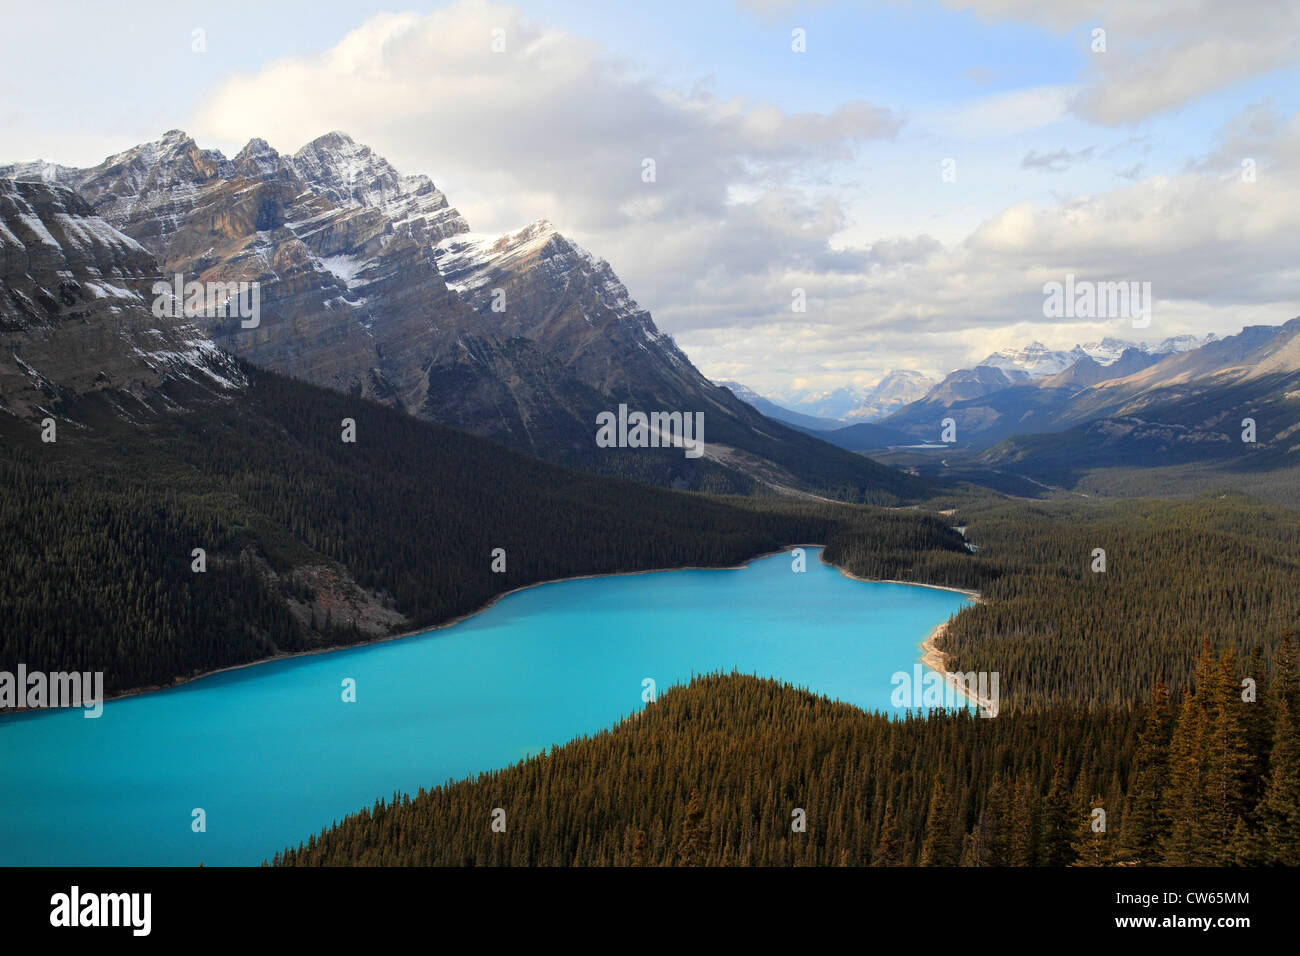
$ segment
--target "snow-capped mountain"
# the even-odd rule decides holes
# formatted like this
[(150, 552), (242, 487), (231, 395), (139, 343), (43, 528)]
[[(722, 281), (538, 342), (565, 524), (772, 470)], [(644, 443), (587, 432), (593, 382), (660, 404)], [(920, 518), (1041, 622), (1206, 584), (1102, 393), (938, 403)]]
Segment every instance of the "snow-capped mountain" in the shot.
[(890, 370), (874, 385), (867, 387), (847, 385), (828, 390), (796, 393), (779, 403), (796, 409), (803, 414), (850, 424), (876, 420), (921, 397), (934, 386), (935, 381), (922, 373), (911, 370)]
[(977, 365), (1002, 369), (1013, 379), (1030, 380), (1056, 375), (1069, 368), (1081, 359), (1087, 357), (1106, 367), (1118, 360), (1125, 351), (1135, 349), (1148, 355), (1159, 356), (1192, 350), (1217, 339), (1211, 332), (1208, 336), (1183, 335), (1167, 338), (1157, 345), (1151, 345), (1107, 337), (1099, 341), (1075, 346), (1069, 350), (1051, 350), (1038, 341), (1021, 348), (1006, 348), (993, 352)]
[(936, 383), (934, 379), (914, 370), (891, 370), (874, 386), (866, 391), (860, 404), (845, 414), (844, 418), (848, 423), (869, 422), (881, 419), (902, 407), (924, 396)]
[[(1085, 471), (1113, 466), (1136, 467), (1187, 464), (1201, 466), (1216, 462), (1250, 459), (1250, 472), (1277, 466), (1295, 467), (1295, 400), (1300, 394), (1300, 321), (1299, 317), (1279, 326), (1247, 326), (1235, 335), (1210, 337), (1195, 348), (1185, 347), (1193, 338), (1185, 335), (1162, 343), (1163, 355), (1130, 352), (1116, 365), (1133, 365), (1133, 355), (1142, 359), (1130, 373), (1107, 376), (1084, 388), (1065, 393), (1065, 400), (1039, 409), (1030, 423), (1017, 407), (1015, 426), (990, 433), (981, 444), (993, 444), (987, 438), (1007, 439), (979, 457), (982, 464), (1004, 467), (1064, 484)], [(1241, 441), (1241, 423), (1247, 418), (1258, 425), (1258, 436), (1250, 442)], [(957, 416), (978, 411), (983, 422), (991, 422), (990, 408), (957, 410)], [(1009, 411), (1008, 393), (991, 397)]]
[[(985, 446), (1014, 435), (1058, 430), (1109, 412), (1143, 391), (1157, 392), (1174, 383), (1186, 383), (1194, 379), (1215, 380), (1231, 362), (1239, 361), (1244, 348), (1257, 346), (1280, 331), (1270, 328), (1250, 330), (1226, 340), (1214, 335), (1170, 337), (1156, 345), (1142, 345), (1111, 338), (1073, 348), (1068, 352), (1052, 352), (1036, 342), (1021, 350), (999, 350), (974, 369), (956, 369), (922, 399), (892, 414), (884, 423), (922, 438), (933, 435), (938, 420), (952, 417), (964, 442)], [(1043, 373), (1062, 364), (1065, 368), (1050, 374)]]
[[(257, 281), (261, 292), (260, 323), (246, 328), (236, 319), (199, 319), (201, 330), (217, 344), (260, 365), (320, 384), (394, 405), (411, 413), (468, 430), (559, 462), (679, 486), (744, 491), (757, 481), (795, 490), (876, 489), (905, 477), (768, 421), (730, 393), (707, 380), (631, 296), (608, 263), (584, 250), (543, 220), (500, 237), (477, 235), (428, 177), (399, 174), (384, 158), (340, 132), (327, 133), (288, 156), (254, 138), (233, 158), (200, 147), (185, 133), (173, 129), (158, 140), (125, 150), (86, 170), (39, 162), (0, 167), (0, 177), (61, 183), (76, 190), (95, 212), (154, 256), (163, 275), (202, 281)], [(704, 411), (710, 421), (704, 460), (664, 452), (596, 454), (594, 416), (623, 402), (648, 410)]]
[(683, 394), (683, 379), (690, 379), (692, 390), (703, 380), (670, 336), (658, 330), (649, 313), (639, 306), (607, 261), (592, 254), (557, 231), (548, 220), (538, 220), (518, 231), (497, 237), (464, 232), (439, 241), (432, 252), (447, 285), (501, 334), (540, 342), (589, 385), (611, 392), (641, 384), (660, 395)]
[[(990, 367), (1002, 370), (1015, 380), (1020, 372), (1027, 378), (1043, 377), (1056, 374), (1067, 368), (1081, 356), (1069, 352), (1049, 349), (1040, 342), (1035, 341), (1022, 348), (1005, 348), (994, 352), (978, 363), (977, 367)], [(1076, 346), (1076, 351), (1083, 352)]]
[(825, 432), (843, 427), (844, 423), (838, 420), (810, 416), (787, 408), (763, 396), (747, 386), (732, 381), (724, 381), (716, 383), (728, 389), (736, 396), (768, 417), (802, 429)]
[(802, 413), (816, 417), (842, 421), (848, 413), (862, 404), (867, 396), (867, 390), (847, 384), (833, 389), (809, 392), (795, 393), (785, 404), (790, 405)]
[(1204, 336), (1182, 335), (1167, 338), (1157, 345), (1146, 348), (1147, 353), (1155, 355), (1165, 355), (1192, 351), (1198, 349), (1207, 344), (1221, 340), (1221, 337), (1212, 332)]
[[(376, 210), (392, 222), (394, 228), (399, 229), (416, 220), (422, 220), (430, 235), (440, 239), (469, 231), (469, 225), (456, 209), (450, 206), (444, 194), (425, 175), (401, 175), (385, 160), (367, 146), (356, 143), (346, 134), (336, 131), (317, 138), (303, 147), (287, 161), (302, 180), (316, 191), (323, 194), (337, 206)], [(262, 140), (253, 140), (270, 154), (274, 154)]]

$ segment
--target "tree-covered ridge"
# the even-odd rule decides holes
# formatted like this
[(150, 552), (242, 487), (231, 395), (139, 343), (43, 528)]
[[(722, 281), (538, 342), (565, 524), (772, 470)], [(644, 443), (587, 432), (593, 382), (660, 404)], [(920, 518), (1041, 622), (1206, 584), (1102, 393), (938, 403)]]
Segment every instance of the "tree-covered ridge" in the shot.
[[(1188, 686), (1203, 639), (1209, 634), (1244, 657), (1258, 644), (1268, 658), (1300, 619), (1300, 514), (1235, 495), (1216, 494), (1185, 501), (1034, 502), (1000, 499), (984, 494), (945, 500), (936, 506), (956, 509), (946, 520), (965, 529), (977, 550), (972, 557), (936, 550), (912, 555), (911, 569), (882, 566), (878, 556), (857, 552), (850, 541), (828, 546), (825, 559), (856, 572), (894, 570), (882, 576), (979, 589), (986, 600), (962, 611), (947, 629), (941, 645), (956, 670), (999, 672), (1004, 707), (1067, 701), (1112, 706), (1150, 697), (1160, 679), (1174, 689)], [(1104, 549), (1105, 571), (1093, 571), (1098, 561), (1097, 549)]]
[[(274, 858), (281, 865), (936, 865), (1015, 866), (1207, 864), (1300, 864), (1300, 742), (1295, 719), (1300, 680), (1292, 645), (1285, 648), (1251, 703), (1242, 700), (1239, 659), (1204, 649), (1195, 687), (1172, 704), (1162, 690), (1147, 708), (1061, 706), (985, 719), (964, 711), (893, 720), (771, 681), (735, 675), (696, 678), (615, 727), (477, 778), (377, 803)], [(496, 810), (504, 810), (504, 833), (492, 828)], [(797, 810), (805, 811), (806, 828), (796, 831)]]
[[(0, 667), (24, 663), (34, 671), (103, 670), (108, 693), (158, 684), (231, 664), (437, 624), (475, 610), (511, 588), (554, 578), (691, 565), (724, 567), (790, 544), (854, 537), (863, 553), (906, 555), (935, 548), (964, 553), (959, 537), (934, 516), (826, 503), (689, 494), (572, 472), (464, 433), (412, 418), (394, 410), (248, 367), (249, 389), (237, 400), (167, 415), (137, 409), (131, 422), (91, 397), (74, 412), (84, 428), (64, 420), (55, 443), (42, 443), (36, 426), (0, 415), (0, 605), (7, 610), (0, 636)], [(206, 550), (206, 572), (191, 571), (195, 547)], [(356, 443), (342, 441), (343, 419), (355, 421)], [(377, 607), (378, 621), (367, 621), (357, 604)], [(495, 549), (504, 550), (504, 572), (493, 572)]]

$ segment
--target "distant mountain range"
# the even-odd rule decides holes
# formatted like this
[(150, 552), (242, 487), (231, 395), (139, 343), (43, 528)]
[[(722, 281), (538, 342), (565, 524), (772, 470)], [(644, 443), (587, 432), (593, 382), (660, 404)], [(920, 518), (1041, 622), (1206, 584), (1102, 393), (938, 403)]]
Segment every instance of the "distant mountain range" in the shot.
[(1038, 379), (1057, 375), (1088, 359), (1081, 371), (1092, 363), (1104, 367), (1116, 363), (1126, 351), (1134, 350), (1153, 357), (1191, 350), (1216, 339), (1214, 333), (1204, 337), (1185, 335), (1168, 338), (1157, 345), (1150, 346), (1109, 337), (1065, 350), (1052, 350), (1037, 341), (1019, 349), (1005, 348), (990, 354), (973, 368), (959, 369), (938, 381), (914, 370), (891, 370), (879, 382), (867, 389), (848, 385), (825, 391), (795, 393), (784, 398), (763, 396), (752, 389), (734, 382), (721, 383), (768, 416), (816, 432), (853, 424), (880, 421), (918, 401), (949, 403)]
[(733, 382), (724, 382), (734, 393), (770, 417), (804, 428), (819, 430), (839, 428), (847, 424), (875, 421), (921, 397), (934, 386), (935, 381), (922, 373), (911, 370), (892, 370), (874, 385), (868, 388), (845, 386), (829, 391), (796, 393), (791, 399), (783, 400), (762, 396), (749, 387)]
[[(557, 463), (671, 487), (747, 492), (761, 489), (883, 501), (914, 493), (923, 486), (909, 477), (774, 422), (705, 377), (635, 302), (607, 262), (587, 252), (542, 220), (502, 236), (478, 235), (428, 177), (399, 174), (385, 159), (341, 132), (328, 133), (289, 156), (254, 138), (233, 158), (199, 147), (187, 134), (173, 129), (157, 141), (141, 144), (84, 170), (40, 161), (2, 167), (6, 232), (0, 235), (0, 271), (11, 325), (0, 364), (0, 404), (35, 408), (34, 392), (149, 381), (150, 356), (238, 356), (268, 368), (487, 437)], [(251, 328), (236, 318), (201, 316), (161, 328), (148, 310), (152, 282), (177, 275), (199, 282), (258, 282), (261, 317)], [(677, 449), (596, 448), (596, 415), (624, 404), (634, 410), (705, 413), (704, 458), (688, 459)], [(112, 333), (113, 323), (129, 325), (122, 337)]]
[(977, 367), (994, 367), (1006, 372), (1012, 381), (1025, 381), (1059, 374), (1083, 359), (1090, 359), (1103, 366), (1111, 365), (1127, 351), (1136, 350), (1149, 355), (1158, 356), (1191, 350), (1216, 339), (1214, 333), (1204, 337), (1185, 335), (1168, 338), (1153, 346), (1107, 337), (1098, 342), (1077, 345), (1067, 351), (1051, 350), (1037, 341), (1021, 349), (1001, 349), (991, 354), (979, 363)]
[(805, 414), (787, 408), (759, 394), (753, 390), (739, 383), (724, 381), (717, 384), (728, 389), (736, 396), (768, 417), (808, 431), (817, 432), (842, 428), (844, 423), (838, 420)]
[(1215, 372), (1224, 341), (1211, 334), (1202, 339), (1182, 335), (1150, 348), (1112, 339), (1062, 352), (1049, 352), (1036, 343), (1022, 350), (998, 352), (974, 368), (954, 371), (922, 398), (882, 420), (881, 424), (925, 440), (938, 440), (944, 419), (955, 422), (957, 446), (986, 448), (1013, 435), (1059, 431), (1106, 412), (1108, 405), (1097, 396), (1117, 396), (1131, 377), (1152, 369), (1143, 381), (1155, 381), (1175, 369), (1201, 368), (1204, 374)]
[(1175, 353), (1124, 376), (1109, 377), (1075, 392), (1051, 410), (1052, 434), (1028, 434), (1025, 429), (978, 456), (979, 463), (995, 466), (1018, 465), (1027, 473), (1068, 481), (1069, 476), (1094, 468), (1113, 466), (1144, 467), (1237, 460), (1255, 469), (1293, 466), (1300, 461), (1300, 321), (1300, 317), (1280, 326), (1254, 326), (1187, 352)]
[(891, 370), (878, 383), (863, 393), (859, 404), (844, 415), (846, 421), (853, 423), (877, 421), (921, 397), (935, 385), (934, 380), (922, 373), (910, 370)]
[[(849, 451), (887, 454), (887, 460), (914, 467), (930, 477), (977, 481), (1019, 494), (1032, 494), (1047, 486), (1072, 487), (1096, 469), (1156, 469), (1179, 466), (1178, 488), (1205, 487), (1226, 468), (1234, 469), (1238, 485), (1244, 468), (1255, 474), (1300, 464), (1300, 321), (1296, 319), (1281, 326), (1253, 326), (1226, 338), (1179, 336), (1150, 347), (1110, 338), (1066, 351), (1050, 351), (1037, 342), (1023, 349), (997, 351), (973, 368), (955, 370), (917, 399), (878, 421), (828, 428), (826, 419), (809, 420), (743, 388), (738, 394), (772, 417), (779, 417)], [(939, 443), (947, 419), (955, 424), (955, 441), (938, 457), (909, 451)], [(1250, 487), (1273, 500), (1300, 500), (1300, 485), (1294, 495), (1275, 480)], [(1130, 477), (1126, 487), (1156, 494), (1160, 489)], [(1243, 441), (1249, 422), (1254, 422), (1253, 441)]]

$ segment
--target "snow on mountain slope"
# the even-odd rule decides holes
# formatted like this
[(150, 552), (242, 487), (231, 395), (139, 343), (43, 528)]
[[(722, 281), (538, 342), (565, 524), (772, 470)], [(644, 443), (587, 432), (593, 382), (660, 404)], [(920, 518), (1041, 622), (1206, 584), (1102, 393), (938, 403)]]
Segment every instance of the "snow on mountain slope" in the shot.
[(79, 194), (44, 177), (35, 183), (0, 179), (0, 400), (0, 408), (23, 418), (41, 411), (56, 414), (59, 403), (91, 392), (113, 390), (128, 392), (149, 403), (158, 387), (169, 382), (187, 382), (213, 395), (245, 384), (233, 361), (189, 321), (154, 317), (152, 285), (161, 277), (155, 260), (143, 246), (99, 218)]
[(1109, 337), (1097, 342), (1075, 345), (1071, 350), (1051, 350), (1038, 341), (1022, 348), (1003, 348), (989, 355), (979, 365), (999, 368), (1005, 371), (1019, 370), (1034, 379), (1057, 375), (1086, 356), (1104, 367), (1118, 360), (1127, 350), (1134, 349), (1156, 357), (1193, 350), (1215, 340), (1216, 336), (1212, 333), (1203, 337), (1184, 335), (1167, 338), (1155, 346)]
[(1049, 349), (1040, 342), (1036, 341), (1020, 349), (1006, 348), (993, 352), (976, 366), (997, 368), (1005, 372), (1016, 370), (1024, 372), (1034, 378), (1054, 375), (1066, 369), (1081, 356), (1068, 352)]
[(768, 399), (744, 385), (729, 381), (720, 381), (718, 385), (728, 389), (738, 398), (752, 406), (765, 416), (796, 427), (818, 431), (829, 431), (843, 427), (843, 423), (837, 420), (821, 418), (796, 412)]
[(346, 134), (335, 131), (315, 139), (292, 156), (289, 163), (304, 182), (339, 206), (377, 210), (399, 227), (415, 219), (423, 219), (433, 241), (469, 231), (468, 223), (426, 175), (401, 175), (385, 160), (367, 146), (356, 143)]
[(558, 232), (548, 220), (538, 220), (517, 231), (500, 236), (464, 233), (444, 238), (433, 250), (438, 267), (449, 287), (501, 333), (537, 341), (591, 385), (606, 392), (630, 387), (648, 389), (671, 407), (674, 402), (717, 388), (699, 373), (669, 335), (657, 329), (650, 314), (638, 305), (607, 261), (592, 254)]
[(856, 386), (848, 385), (829, 390), (798, 394), (792, 398), (792, 402), (800, 412), (817, 417), (843, 421), (848, 413), (859, 407), (867, 400), (868, 392)]
[[(497, 236), (469, 233), (454, 235), (440, 242), (434, 254), (449, 287), (461, 293), (476, 293), (503, 274), (538, 264), (559, 282), (568, 282), (581, 271), (598, 279), (596, 291), (602, 308), (621, 317), (645, 315), (605, 260), (595, 256), (560, 234), (548, 220), (540, 219), (513, 233)], [(479, 296), (470, 295), (477, 303)]]
[(869, 422), (879, 420), (908, 404), (921, 398), (936, 384), (935, 379), (913, 370), (891, 370), (874, 386), (866, 392), (860, 405), (845, 414), (844, 418), (848, 423)]
[(878, 382), (868, 387), (849, 385), (827, 390), (807, 392), (795, 392), (780, 399), (766, 399), (784, 408), (797, 410), (796, 414), (811, 416), (817, 420), (853, 424), (877, 420), (923, 396), (936, 384), (935, 380), (918, 371), (900, 369), (888, 371)]

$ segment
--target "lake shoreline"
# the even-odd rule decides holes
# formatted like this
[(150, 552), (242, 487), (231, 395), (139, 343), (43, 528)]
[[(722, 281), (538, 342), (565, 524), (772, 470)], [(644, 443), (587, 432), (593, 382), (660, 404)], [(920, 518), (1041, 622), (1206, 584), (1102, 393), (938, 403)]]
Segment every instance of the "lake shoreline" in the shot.
[[(496, 595), (480, 607), (442, 623), (350, 643), (276, 654), (203, 672), (165, 684), (133, 688), (104, 698), (104, 703), (181, 687), (217, 675), (279, 661), (371, 646), (422, 635), (454, 626), (485, 612), (512, 594), (549, 584), (590, 579), (695, 570), (745, 570), (753, 562), (789, 552), (797, 548), (825, 548), (825, 544), (797, 543), (749, 557), (739, 564), (727, 566), (688, 566), (599, 573), (549, 579), (519, 586)], [(820, 563), (834, 568), (846, 577), (860, 582), (899, 584), (955, 591), (982, 602), (979, 591), (912, 581), (862, 578), (819, 557)], [(949, 679), (942, 655), (933, 644), (946, 628), (949, 622), (944, 622), (920, 645), (924, 652), (920, 660)], [(9, 714), (37, 712), (53, 708), (19, 708), (0, 714), (0, 719)], [(931, 653), (938, 659), (937, 665), (926, 657)]]
[[(980, 700), (977, 695), (969, 692), (964, 682), (956, 679), (947, 667), (947, 656), (939, 649), (938, 644), (952, 621), (952, 616), (935, 628), (918, 646), (921, 650), (920, 659), (921, 663), (940, 674), (945, 684), (950, 685), (968, 701), (978, 707), (984, 707), (987, 702)], [(868, 583), (889, 583), (910, 585), (957, 592), (967, 596), (977, 603), (984, 603), (982, 593), (977, 590), (908, 581), (863, 578), (843, 569), (839, 569), (845, 576)]]
[[(938, 648), (938, 642), (944, 635), (952, 620), (951, 616), (949, 620), (937, 626), (919, 646), (922, 652), (920, 661), (941, 675), (945, 684), (951, 686), (969, 702), (982, 709), (988, 709), (990, 702), (980, 699), (977, 694), (972, 693), (965, 682), (956, 678), (947, 667), (948, 659), (946, 654)], [(979, 603), (983, 603), (983, 598), (975, 592), (973, 599)]]

